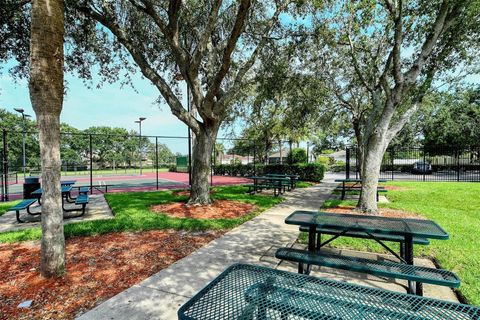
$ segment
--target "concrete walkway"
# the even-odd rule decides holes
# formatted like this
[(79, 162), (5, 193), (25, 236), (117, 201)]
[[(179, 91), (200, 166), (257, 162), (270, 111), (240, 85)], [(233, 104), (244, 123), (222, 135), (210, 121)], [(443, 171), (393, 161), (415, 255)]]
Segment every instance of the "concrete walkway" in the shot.
[(330, 194), (335, 185), (331, 183), (323, 183), (315, 187), (300, 189), (287, 193), (285, 201), (249, 221), (234, 229), (200, 249), (147, 279), (101, 304), (78, 318), (82, 320), (92, 319), (177, 319), (176, 312), (180, 306), (212, 280), (227, 267), (234, 263), (240, 262), (258, 264), (276, 268), (280, 261), (273, 256), (274, 249), (281, 246), (292, 246), (298, 237), (298, 227), (284, 224), (284, 218), (295, 210), (303, 209), (308, 210), (317, 210)]

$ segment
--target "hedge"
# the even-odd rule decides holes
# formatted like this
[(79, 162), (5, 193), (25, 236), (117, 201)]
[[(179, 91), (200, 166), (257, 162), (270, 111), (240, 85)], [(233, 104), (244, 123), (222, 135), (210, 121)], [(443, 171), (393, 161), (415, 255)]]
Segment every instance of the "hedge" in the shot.
[(325, 167), (323, 164), (315, 163), (303, 164), (281, 164), (255, 165), (255, 169), (252, 163), (246, 165), (238, 164), (223, 164), (214, 166), (214, 174), (219, 175), (240, 176), (244, 176), (270, 174), (294, 174), (299, 175), (299, 180), (319, 182), (323, 179), (325, 171)]

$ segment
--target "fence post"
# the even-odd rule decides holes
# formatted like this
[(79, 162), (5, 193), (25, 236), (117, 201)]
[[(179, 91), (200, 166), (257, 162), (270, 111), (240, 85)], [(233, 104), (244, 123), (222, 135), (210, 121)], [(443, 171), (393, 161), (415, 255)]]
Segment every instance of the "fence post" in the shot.
[(394, 160), (395, 154), (394, 149), (391, 149), (390, 153), (391, 161), (391, 178), (393, 182), (394, 179)]
[(215, 164), (216, 154), (216, 144), (214, 141), (213, 154), (213, 159), (211, 159), (211, 166), (210, 183), (211, 188), (213, 185), (213, 172)]
[(426, 177), (425, 166), (426, 160), (425, 145), (423, 147), (423, 164), (424, 162), (423, 169), (423, 181), (425, 181)]
[(307, 141), (307, 151), (306, 149), (307, 157), (307, 163), (309, 163), (309, 141)]
[(346, 147), (346, 163), (345, 165), (346, 179), (349, 179), (350, 177), (350, 148), (348, 147)]
[(3, 155), (2, 159), (3, 171), (3, 179), (2, 183), (3, 187), (3, 195), (2, 200), (6, 202), (7, 201), (9, 200), (8, 189), (8, 158), (7, 137), (7, 132), (4, 128), (2, 132), (3, 138)]
[(89, 146), (90, 164), (90, 168), (89, 172), (90, 176), (90, 194), (93, 194), (93, 149), (92, 138), (92, 134), (89, 134)]
[(159, 187), (159, 179), (158, 175), (159, 171), (158, 156), (158, 137), (155, 137), (155, 154), (156, 172), (156, 188), (158, 191)]
[(256, 143), (254, 143), (253, 156), (253, 175), (256, 176)]
[(358, 147), (357, 147), (353, 150), (355, 150), (355, 178), (357, 179), (359, 178), (359, 174), (358, 170), (359, 170), (358, 160), (358, 156), (359, 150), (358, 152)]
[(457, 168), (457, 182), (460, 181), (460, 153), (458, 149), (456, 151)]

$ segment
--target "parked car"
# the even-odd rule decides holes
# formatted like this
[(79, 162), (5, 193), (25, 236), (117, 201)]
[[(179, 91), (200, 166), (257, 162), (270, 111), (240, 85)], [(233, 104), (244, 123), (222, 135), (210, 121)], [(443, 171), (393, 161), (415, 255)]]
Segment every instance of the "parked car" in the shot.
[(432, 168), (431, 164), (425, 161), (418, 161), (416, 162), (415, 162), (412, 169), (412, 173), (417, 174), (432, 174)]

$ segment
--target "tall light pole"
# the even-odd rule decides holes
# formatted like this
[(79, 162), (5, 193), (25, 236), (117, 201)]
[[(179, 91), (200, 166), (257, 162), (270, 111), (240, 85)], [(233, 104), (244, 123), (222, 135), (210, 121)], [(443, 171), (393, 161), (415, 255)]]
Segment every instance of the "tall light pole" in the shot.
[[(188, 128), (188, 158), (188, 183), (190, 188), (191, 188), (192, 180), (192, 156), (191, 135), (191, 130), (189, 126), (187, 126)], [(185, 81), (186, 85), (187, 95), (187, 110), (190, 114), (191, 109), (190, 92), (188, 81)], [(175, 77), (175, 81), (180, 81), (185, 80), (183, 76), (181, 74), (177, 74)]]
[(25, 121), (27, 117), (32, 117), (29, 115), (24, 113), (24, 109), (22, 108), (14, 108), (15, 111), (21, 113), (22, 117), (22, 126), (23, 130), (22, 135), (23, 158), (23, 163), (22, 161), (23, 167), (23, 174), (25, 180), (26, 174), (26, 121)]
[(137, 120), (134, 122), (139, 124), (139, 145), (140, 163), (140, 176), (142, 173), (142, 159), (143, 161), (141, 145), (142, 130), (141, 132), (142, 125), (142, 121), (146, 120), (146, 118), (144, 117), (139, 117), (139, 120)]

